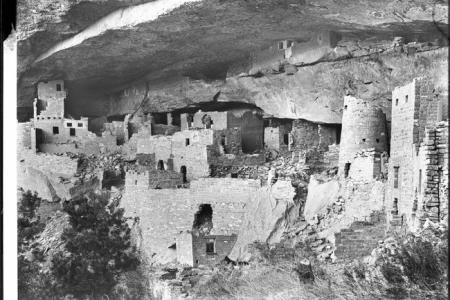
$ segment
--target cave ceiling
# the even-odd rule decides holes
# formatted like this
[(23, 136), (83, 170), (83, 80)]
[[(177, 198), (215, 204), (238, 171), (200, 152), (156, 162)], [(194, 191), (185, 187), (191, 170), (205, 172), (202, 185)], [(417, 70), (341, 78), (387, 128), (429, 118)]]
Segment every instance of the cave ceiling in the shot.
[[(296, 74), (277, 84), (278, 94), (296, 85), (295, 78), (314, 77), (318, 73), (311, 69), (315, 63), (327, 63), (370, 53), (368, 49), (388, 47), (395, 37), (402, 37), (407, 41), (435, 41), (447, 33), (447, 15), (448, 3), (444, 1), (420, 0), (389, 1), (317, 0), (213, 0), (197, 1), (169, 0), (147, 1), (126, 0), (90, 1), (49, 0), (43, 1), (23, 0), (18, 3), (18, 107), (30, 107), (35, 94), (36, 84), (41, 80), (64, 79), (69, 90), (69, 100), (74, 108), (79, 103), (98, 101), (98, 114), (113, 114), (122, 112), (110, 106), (123, 107), (125, 112), (133, 107), (119, 102), (123, 97), (123, 91), (131, 87), (151, 89), (141, 93), (155, 99), (154, 103), (148, 105), (149, 110), (167, 110), (181, 108), (192, 103), (210, 100), (220, 92), (220, 101), (242, 101), (256, 104), (263, 108), (283, 106), (282, 100), (272, 107), (270, 100), (260, 101), (257, 89), (281, 80), (275, 74), (256, 76), (251, 70), (256, 56), (281, 40), (289, 40), (305, 44), (325, 32), (337, 33), (339, 38), (333, 48), (324, 54), (297, 65)], [(314, 97), (303, 89), (294, 97)], [(339, 115), (328, 112), (330, 122)], [(304, 115), (314, 120), (311, 111)], [(292, 112), (279, 113), (286, 118)], [(337, 54), (337, 47), (343, 53)], [(294, 113), (298, 118), (302, 113)]]

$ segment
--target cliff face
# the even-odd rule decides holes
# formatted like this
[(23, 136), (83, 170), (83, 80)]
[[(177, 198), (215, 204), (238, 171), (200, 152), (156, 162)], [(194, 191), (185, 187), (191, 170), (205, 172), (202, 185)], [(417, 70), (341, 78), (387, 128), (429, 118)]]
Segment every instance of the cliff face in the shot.
[[(144, 109), (151, 111), (165, 111), (211, 100), (220, 92), (217, 101), (237, 101), (255, 104), (274, 116), (303, 118), (324, 122), (338, 122), (340, 118), (340, 102), (344, 93), (356, 93), (366, 97), (385, 99), (388, 94), (385, 84), (396, 84), (409, 80), (413, 72), (424, 68), (432, 74), (436, 70), (431, 66), (409, 66), (414, 62), (404, 54), (390, 55), (377, 61), (365, 64), (366, 55), (384, 52), (391, 47), (394, 36), (403, 37), (404, 42), (429, 42), (440, 48), (445, 42), (440, 30), (446, 29), (447, 4), (432, 0), (392, 2), (386, 0), (349, 2), (343, 5), (331, 0), (311, 1), (217, 1), (176, 0), (166, 1), (117, 0), (111, 1), (40, 1), (37, 5), (32, 1), (24, 0), (19, 3), (18, 47), (19, 57), (19, 107), (30, 109), (37, 82), (41, 80), (64, 79), (70, 92), (67, 105), (72, 115), (82, 114), (92, 116), (121, 114), (135, 109), (148, 90), (148, 102)], [(280, 49), (279, 41), (293, 41), (293, 50)]]

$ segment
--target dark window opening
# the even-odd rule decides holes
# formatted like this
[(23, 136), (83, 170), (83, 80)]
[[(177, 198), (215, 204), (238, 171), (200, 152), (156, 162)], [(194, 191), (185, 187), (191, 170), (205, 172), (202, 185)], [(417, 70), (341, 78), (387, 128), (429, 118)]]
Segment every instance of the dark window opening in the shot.
[(285, 145), (288, 145), (289, 141), (289, 134), (287, 133), (285, 133), (283, 137), (283, 141)]
[(135, 181), (135, 185), (137, 185), (138, 181), (136, 179)]
[(176, 247), (176, 243), (174, 243), (167, 248), (172, 249), (176, 250), (177, 248)]
[(72, 123), (67, 123), (67, 127), (72, 127)]
[(159, 160), (157, 165), (157, 169), (160, 170), (164, 170), (164, 164), (163, 160)]
[(394, 188), (398, 188), (399, 184), (399, 167), (397, 166), (395, 167), (394, 168)]
[(61, 91), (61, 84), (56, 84), (56, 91)]
[(206, 114), (204, 115), (203, 115), (202, 119), (202, 123), (203, 123), (206, 129), (210, 129), (212, 126), (213, 122), (211, 116), (207, 114)]
[(344, 105), (344, 109), (346, 110), (348, 106), (346, 105)]
[(78, 123), (78, 127), (83, 127), (83, 124), (82, 123)]
[(187, 120), (188, 128), (192, 127), (193, 123), (194, 119), (193, 121), (193, 115), (189, 114), (187, 116)]
[(51, 119), (51, 117), (47, 117), (47, 119)]
[(231, 178), (238, 178), (238, 173), (231, 173)]
[(191, 139), (187, 138), (185, 140), (185, 146), (191, 145), (190, 144), (190, 140)]
[(398, 198), (394, 198), (393, 205), (393, 207), (392, 214), (396, 216), (398, 215)]
[(378, 144), (380, 140), (378, 139), (376, 139), (376, 141)]
[(395, 105), (398, 106), (398, 99), (395, 99)]
[(293, 46), (293, 41), (289, 41), (291, 40), (287, 41), (287, 48), (289, 48)]
[(184, 183), (188, 182), (187, 181), (187, 170), (186, 166), (181, 166), (180, 171), (180, 172), (182, 175), (183, 184)]
[(347, 178), (348, 177), (351, 164), (352, 163), (345, 163), (344, 170), (344, 178)]
[(59, 127), (53, 127), (53, 134), (59, 134)]
[(199, 209), (196, 213), (194, 217), (193, 228), (194, 229), (207, 233), (212, 229), (213, 225), (212, 220), (213, 212), (212, 208), (210, 204), (200, 204)]
[(215, 239), (208, 239), (208, 241), (206, 243), (206, 253), (209, 254), (214, 254), (215, 252)]
[(278, 45), (278, 49), (280, 50), (284, 49), (284, 43), (283, 42), (279, 42)]
[(75, 136), (76, 134), (75, 128), (70, 128), (70, 136)]
[(362, 142), (366, 142), (366, 139), (364, 138), (363, 137)]
[(419, 187), (418, 189), (420, 194), (422, 191), (422, 171), (420, 168), (419, 173), (419, 178), (418, 187)]
[(408, 103), (408, 95), (406, 95), (405, 98), (405, 103)]

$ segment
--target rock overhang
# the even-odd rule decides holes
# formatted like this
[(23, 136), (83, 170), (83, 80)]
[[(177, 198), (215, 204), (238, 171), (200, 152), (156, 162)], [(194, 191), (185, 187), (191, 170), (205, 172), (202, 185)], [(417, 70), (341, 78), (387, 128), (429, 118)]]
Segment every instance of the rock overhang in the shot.
[[(148, 85), (154, 101), (147, 109), (161, 111), (180, 108), (190, 103), (210, 101), (220, 91), (219, 101), (240, 101), (254, 104), (266, 110), (270, 107), (279, 107), (274, 112), (280, 117), (295, 117), (314, 118), (312, 110), (300, 113), (280, 109), (293, 109), (282, 102), (305, 94), (308, 99), (308, 106), (315, 105), (310, 93), (298, 93), (289, 97), (283, 97), (292, 87), (292, 77), (271, 75), (267, 78), (239, 77), (252, 67), (254, 54), (263, 51), (277, 42), (286, 39), (300, 43), (310, 41), (323, 32), (332, 31), (339, 33), (340, 39), (335, 47), (330, 49), (319, 61), (341, 59), (352, 56), (354, 49), (386, 48), (395, 36), (402, 36), (407, 41), (433, 41), (443, 37), (433, 21), (446, 22), (443, 18), (447, 10), (446, 4), (438, 1), (408, 1), (393, 4), (389, 1), (361, 2), (339, 5), (333, 1), (198, 1), (175, 8), (153, 20), (122, 28), (111, 29), (71, 47), (52, 53), (41, 61), (33, 63), (38, 56), (45, 55), (48, 50), (76, 34), (83, 34), (83, 30), (95, 23), (111, 10), (132, 4), (125, 1), (116, 1), (96, 15), (82, 18), (80, 12), (101, 2), (93, 1), (79, 3), (59, 17), (66, 21), (72, 17), (73, 32), (69, 34), (64, 21), (35, 26), (44, 30), (22, 35), (26, 37), (19, 43), (19, 51), (22, 62), (19, 68), (19, 106), (30, 106), (35, 92), (34, 87), (38, 81), (62, 78), (73, 93), (68, 97), (73, 106), (87, 98), (101, 102), (98, 106), (103, 107), (120, 99), (124, 89)], [(335, 123), (341, 115), (335, 112), (339, 105), (325, 105), (321, 121)], [(254, 90), (260, 88), (268, 90), (273, 81), (283, 81), (277, 90), (279, 95), (269, 95), (261, 105), (261, 94)], [(306, 67), (300, 67), (294, 77), (307, 77), (311, 75)], [(33, 37), (40, 34), (44, 36), (38, 43), (33, 42)], [(113, 112), (103, 111), (98, 114), (110, 114)], [(301, 111), (304, 104), (295, 107)], [(336, 56), (337, 48), (342, 52)], [(76, 7), (78, 14), (72, 13)]]

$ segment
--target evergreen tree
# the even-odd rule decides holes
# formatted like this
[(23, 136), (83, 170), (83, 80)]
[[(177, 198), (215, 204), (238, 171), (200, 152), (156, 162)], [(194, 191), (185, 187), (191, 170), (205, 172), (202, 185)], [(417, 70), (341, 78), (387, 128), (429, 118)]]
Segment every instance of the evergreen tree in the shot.
[(59, 253), (53, 257), (52, 266), (53, 273), (57, 279), (59, 289), (65, 294), (71, 294), (78, 298), (87, 298), (96, 299), (106, 295), (111, 295), (112, 290), (118, 280), (119, 275), (123, 272), (136, 269), (138, 262), (135, 252), (130, 243), (130, 229), (123, 215), (123, 209), (118, 209), (116, 203), (109, 203), (109, 198), (107, 194), (99, 194), (91, 193), (73, 199), (64, 203), (64, 211), (68, 213), (71, 226), (63, 232), (62, 238), (65, 243), (66, 252)]

